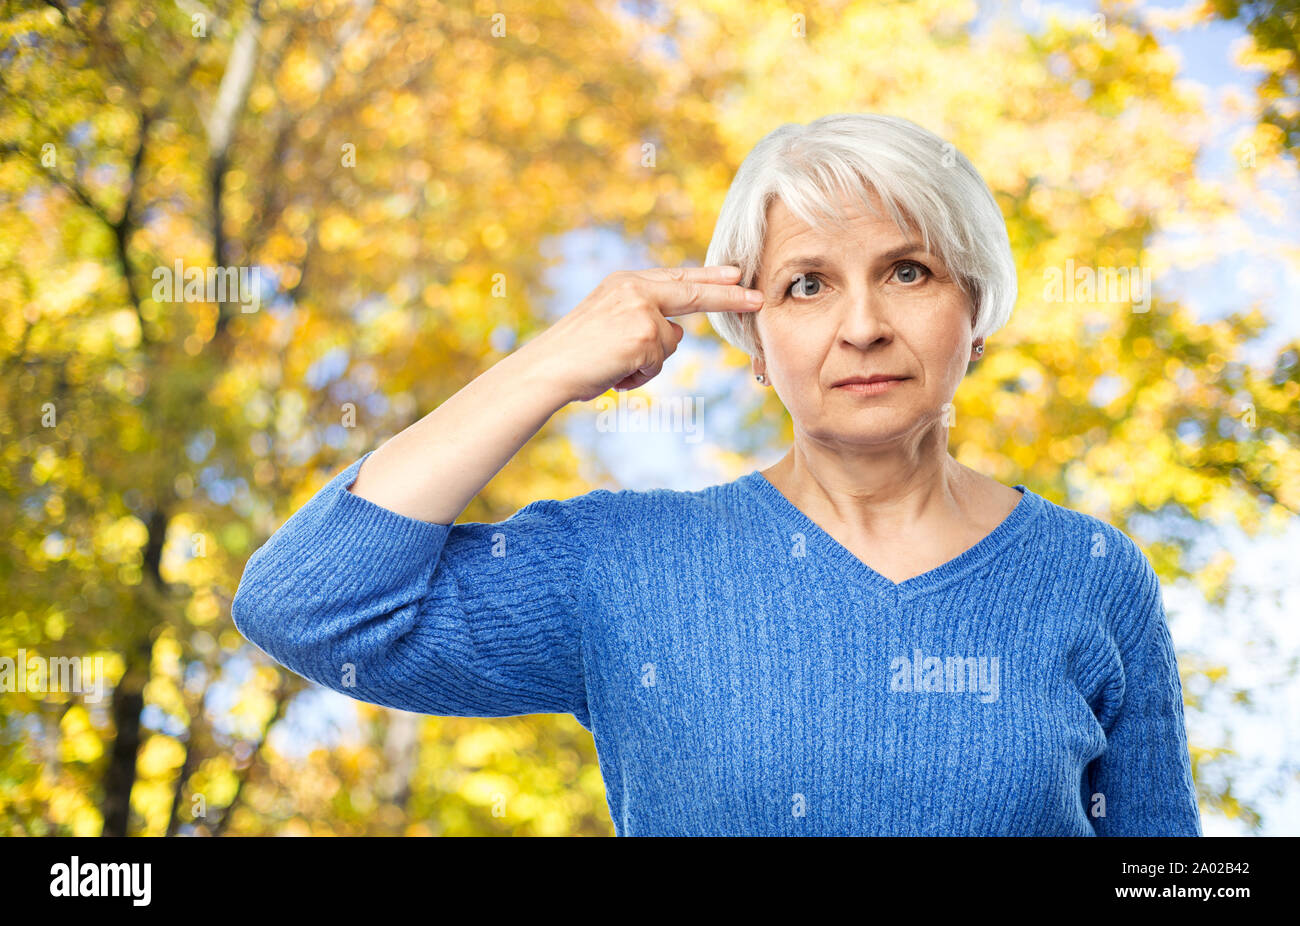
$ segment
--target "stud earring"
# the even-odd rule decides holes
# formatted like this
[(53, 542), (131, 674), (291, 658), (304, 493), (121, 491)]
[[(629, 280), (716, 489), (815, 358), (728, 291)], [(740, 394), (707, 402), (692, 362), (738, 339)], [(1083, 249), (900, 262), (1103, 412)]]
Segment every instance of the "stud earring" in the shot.
[(758, 374), (754, 378), (761, 384), (766, 385), (766, 380), (764, 374)]
[(977, 356), (981, 356), (984, 350), (984, 346), (982, 345), (977, 345), (974, 349)]

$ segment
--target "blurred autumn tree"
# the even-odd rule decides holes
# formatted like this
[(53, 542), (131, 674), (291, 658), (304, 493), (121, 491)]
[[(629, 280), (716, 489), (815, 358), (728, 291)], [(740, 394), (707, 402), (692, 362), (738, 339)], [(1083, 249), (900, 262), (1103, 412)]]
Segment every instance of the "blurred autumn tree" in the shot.
[(1248, 63), (1262, 67), (1266, 71), (1257, 86), (1260, 126), (1273, 129), (1267, 142), (1272, 146), (1283, 146), (1294, 160), (1300, 145), (1300, 0), (1205, 0), (1200, 16), (1207, 17), (1210, 13), (1224, 20), (1238, 20), (1244, 23), (1253, 40), (1246, 57)]
[[(1299, 509), (1295, 347), (1265, 376), (1240, 363), (1236, 350), (1265, 326), (1258, 308), (1206, 325), (1158, 298), (1146, 314), (1106, 302), (1041, 303), (1044, 271), (1064, 265), (1143, 266), (1152, 233), (1173, 218), (1208, 222), (1231, 206), (1199, 176), (1185, 124), (1202, 117), (1198, 101), (1175, 83), (1176, 61), (1122, 8), (1083, 24), (1054, 21), (1028, 34), (1003, 21), (973, 36), (974, 3), (925, 0), (897, 4), (678, 2), (657, 4), (400, 2), (108, 3), (4, 3), (0, 88), (0, 493), (0, 653), (106, 655), (112, 684), (103, 705), (65, 694), (11, 693), (0, 699), (0, 825), (6, 833), (148, 834), (381, 833), (613, 833), (589, 735), (570, 718), (421, 718), (358, 704), (363, 739), (292, 757), (273, 747), (267, 734), (307, 710), (308, 684), (254, 651), (232, 627), (228, 606), (248, 554), (335, 472), (439, 403), (543, 324), (543, 244), (570, 229), (605, 225), (647, 245), (661, 265), (700, 261), (733, 171), (756, 139), (779, 124), (842, 110), (896, 112), (944, 134), (979, 166), (1004, 207), (1022, 277), (1022, 307), (959, 392), (953, 451), (963, 462), (1066, 503), (1077, 497), (1121, 528), (1135, 512), (1169, 510), (1194, 518), (1230, 517), (1249, 528)], [(533, 499), (585, 492), (570, 445), (548, 426), (476, 499), (461, 520), (498, 521)], [(182, 266), (258, 268), (262, 304), (156, 298), (155, 273)], [(1165, 578), (1183, 574), (1180, 545), (1149, 550)], [(1204, 806), (1250, 817), (1227, 788), (1201, 792)], [(785, 421), (770, 392), (757, 421)], [(1192, 745), (1197, 766), (1227, 758)], [(1221, 572), (1205, 581), (1207, 597), (1222, 595)]]

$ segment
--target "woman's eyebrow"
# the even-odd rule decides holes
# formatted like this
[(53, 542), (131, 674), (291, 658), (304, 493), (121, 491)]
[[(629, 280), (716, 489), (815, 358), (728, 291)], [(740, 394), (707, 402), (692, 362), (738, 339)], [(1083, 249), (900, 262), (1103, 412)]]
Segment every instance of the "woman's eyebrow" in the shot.
[(823, 269), (830, 266), (829, 262), (823, 257), (816, 255), (811, 255), (807, 256), (798, 256), (792, 257), (781, 264), (772, 276), (778, 277), (789, 268), (796, 266), (801, 266), (816, 269)]
[(876, 257), (876, 264), (889, 262), (905, 256), (918, 254), (925, 255), (929, 255), (921, 242), (907, 242), (882, 253)]

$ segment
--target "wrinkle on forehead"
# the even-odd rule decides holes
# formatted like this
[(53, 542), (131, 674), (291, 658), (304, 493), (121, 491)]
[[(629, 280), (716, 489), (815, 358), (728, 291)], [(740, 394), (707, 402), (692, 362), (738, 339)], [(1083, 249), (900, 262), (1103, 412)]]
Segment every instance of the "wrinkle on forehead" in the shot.
[[(783, 258), (783, 249), (788, 249), (791, 243), (807, 235), (855, 236), (860, 233), (853, 226), (866, 218), (869, 225), (877, 225), (888, 222), (900, 233), (898, 244), (907, 241), (921, 241), (924, 248), (930, 250), (924, 243), (925, 237), (921, 229), (913, 222), (908, 228), (902, 226), (873, 205), (864, 216), (861, 212), (854, 214), (851, 203), (846, 207), (843, 203), (832, 221), (822, 224), (820, 217), (815, 217), (811, 223), (782, 200), (774, 198), (768, 209), (768, 219), (763, 250), (754, 273), (754, 281), (762, 280), (767, 264), (762, 257), (766, 255), (778, 266)], [(770, 214), (779, 205), (783, 207), (787, 216), (796, 220), (792, 229), (788, 220), (783, 223), (788, 229), (774, 235)], [(769, 245), (772, 253), (768, 255)]]

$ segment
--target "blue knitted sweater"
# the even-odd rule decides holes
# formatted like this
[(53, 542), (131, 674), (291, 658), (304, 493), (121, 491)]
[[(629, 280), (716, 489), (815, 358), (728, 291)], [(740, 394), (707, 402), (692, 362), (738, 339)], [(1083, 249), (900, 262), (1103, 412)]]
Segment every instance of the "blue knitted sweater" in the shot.
[(332, 479), (251, 556), (231, 607), (242, 635), (295, 673), (359, 700), (413, 712), (480, 717), (569, 712), (592, 733), (616, 833), (790, 835), (1201, 835), (1185, 730), (1181, 685), (1156, 574), (1133, 540), (1103, 521), (1054, 504), (1024, 487), (1014, 512), (977, 545), (925, 574), (896, 584), (870, 568), (800, 511), (759, 472), (697, 491), (593, 491), (575, 498), (532, 502), (501, 523), (432, 524), (402, 516), (349, 492), (364, 456)]

